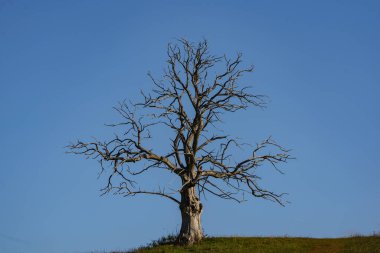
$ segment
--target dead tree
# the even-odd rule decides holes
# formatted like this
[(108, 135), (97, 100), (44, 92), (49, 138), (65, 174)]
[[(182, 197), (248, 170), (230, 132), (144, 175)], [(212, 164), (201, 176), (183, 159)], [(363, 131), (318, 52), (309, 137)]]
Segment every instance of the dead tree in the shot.
[[(283, 205), (282, 195), (262, 188), (258, 183), (260, 179), (256, 172), (259, 167), (267, 165), (280, 172), (278, 165), (290, 159), (289, 152), (269, 138), (253, 146), (249, 156), (239, 161), (231, 159), (235, 148), (240, 146), (238, 141), (215, 129), (225, 112), (235, 112), (250, 106), (261, 107), (265, 105), (264, 96), (252, 94), (249, 87), (242, 86), (238, 83), (242, 74), (253, 72), (253, 67), (241, 68), (241, 53), (231, 60), (225, 56), (220, 57), (209, 54), (207, 40), (194, 44), (182, 39), (175, 44), (169, 44), (167, 51), (167, 66), (161, 81), (149, 75), (155, 87), (150, 94), (142, 93), (142, 101), (137, 103), (121, 102), (116, 109), (124, 120), (111, 126), (123, 128), (123, 133), (107, 141), (94, 141), (90, 142), (78, 141), (68, 147), (70, 152), (99, 160), (102, 173), (108, 173), (107, 185), (102, 189), (103, 193), (113, 192), (128, 196), (134, 196), (140, 194), (148, 194), (160, 196), (175, 202), (180, 208), (182, 223), (178, 238), (178, 243), (188, 245), (201, 240), (203, 236), (201, 223), (202, 205), (199, 197), (209, 194), (225, 199), (240, 201), (244, 200), (244, 194), (273, 201)], [(164, 188), (154, 189), (141, 189), (133, 179), (137, 175), (147, 173), (153, 170), (168, 171), (177, 177), (180, 185), (178, 189), (168, 191)], [(172, 134), (168, 139), (170, 151), (163, 153), (155, 150), (146, 143), (152, 136), (149, 130), (153, 127), (168, 128)], [(222, 69), (219, 74), (210, 71), (217, 68)]]

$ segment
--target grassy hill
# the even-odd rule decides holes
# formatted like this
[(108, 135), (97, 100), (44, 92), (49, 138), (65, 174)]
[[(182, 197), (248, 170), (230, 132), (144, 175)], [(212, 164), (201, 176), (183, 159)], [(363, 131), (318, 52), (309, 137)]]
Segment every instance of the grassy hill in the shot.
[(191, 252), (228, 253), (232, 252), (241, 253), (380, 253), (380, 236), (367, 236), (369, 237), (360, 236), (356, 237), (327, 239), (301, 238), (273, 237), (272, 238), (264, 237), (229, 237), (207, 238), (200, 243), (189, 247), (179, 247), (169, 243), (166, 244), (153, 246), (149, 248), (141, 248), (128, 252), (143, 253), (180, 253)]

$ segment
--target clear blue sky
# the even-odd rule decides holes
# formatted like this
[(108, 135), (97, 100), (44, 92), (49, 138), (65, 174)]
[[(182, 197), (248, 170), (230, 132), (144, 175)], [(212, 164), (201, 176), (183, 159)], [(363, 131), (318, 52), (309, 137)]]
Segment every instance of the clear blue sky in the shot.
[[(213, 53), (233, 55), (237, 51), (243, 52), (245, 63), (256, 65), (256, 71), (244, 81), (253, 84), (258, 93), (269, 95), (271, 102), (266, 110), (250, 110), (225, 116), (226, 132), (254, 143), (270, 135), (280, 143), (292, 149), (297, 159), (285, 166), (286, 175), (268, 173), (263, 182), (269, 189), (288, 192), (291, 203), (285, 207), (253, 198), (242, 204), (211, 198), (206, 202), (203, 220), (205, 232), (210, 235), (279, 235), (325, 237), (347, 236), (356, 233), (369, 234), (380, 229), (380, 162), (379, 158), (380, 98), (380, 6), (379, 1), (99, 1), (30, 1), (0, 0), (0, 252), (57, 253), (97, 250), (127, 249), (179, 230), (180, 218), (177, 207), (166, 200), (153, 197), (124, 198), (111, 195), (99, 198), (99, 190), (104, 182), (97, 179), (97, 162), (65, 154), (64, 146), (77, 138), (108, 136), (113, 131), (102, 124), (117, 121), (118, 117), (111, 107), (125, 98), (138, 99), (140, 89), (149, 90), (151, 84), (145, 73), (149, 71), (159, 77), (165, 65), (166, 44), (179, 36), (194, 41), (207, 38)], [(166, 177), (154, 177), (151, 182), (164, 181)]]

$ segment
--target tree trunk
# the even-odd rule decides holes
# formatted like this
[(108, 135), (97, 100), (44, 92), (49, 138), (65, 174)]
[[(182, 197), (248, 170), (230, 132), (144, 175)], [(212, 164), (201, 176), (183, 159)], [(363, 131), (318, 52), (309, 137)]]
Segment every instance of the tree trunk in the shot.
[(203, 210), (202, 205), (197, 195), (194, 187), (190, 187), (192, 188), (184, 189), (181, 195), (181, 202), (180, 206), (182, 221), (181, 229), (177, 239), (178, 244), (185, 245), (190, 245), (201, 240), (203, 237), (203, 231), (201, 225), (201, 215)]

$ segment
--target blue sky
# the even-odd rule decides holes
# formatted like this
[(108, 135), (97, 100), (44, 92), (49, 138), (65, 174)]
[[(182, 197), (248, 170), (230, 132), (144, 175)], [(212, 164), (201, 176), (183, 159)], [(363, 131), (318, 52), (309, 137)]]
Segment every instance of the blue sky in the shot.
[[(288, 192), (291, 203), (284, 208), (273, 203), (255, 199), (239, 204), (210, 197), (204, 204), (203, 226), (207, 235), (276, 235), (330, 237), (346, 236), (358, 233), (367, 234), (380, 231), (380, 166), (378, 147), (380, 140), (379, 74), (380, 64), (380, 4), (376, 1), (96, 1), (26, 1), (0, 0), (0, 252), (14, 253), (19, 252), (87, 252), (91, 250), (127, 249), (179, 230), (180, 218), (178, 208), (166, 200), (153, 197), (124, 198), (110, 195), (99, 198), (99, 190), (103, 185), (102, 178), (97, 181), (97, 162), (66, 154), (64, 146), (77, 138), (109, 136), (114, 131), (103, 124), (117, 121), (118, 116), (111, 108), (125, 98), (137, 100), (141, 89), (148, 91), (153, 86), (146, 75), (148, 71), (159, 77), (165, 65), (166, 44), (182, 36), (195, 42), (207, 38), (212, 53), (233, 55), (237, 52), (244, 53), (244, 63), (256, 65), (255, 72), (243, 80), (248, 84), (252, 84), (258, 93), (269, 95), (270, 102), (266, 110), (249, 110), (226, 115), (224, 127), (228, 133), (253, 144), (270, 135), (281, 144), (292, 149), (297, 159), (284, 166), (285, 175), (266, 173), (262, 185), (280, 192)], [(149, 179), (147, 183), (166, 182), (164, 175)]]

